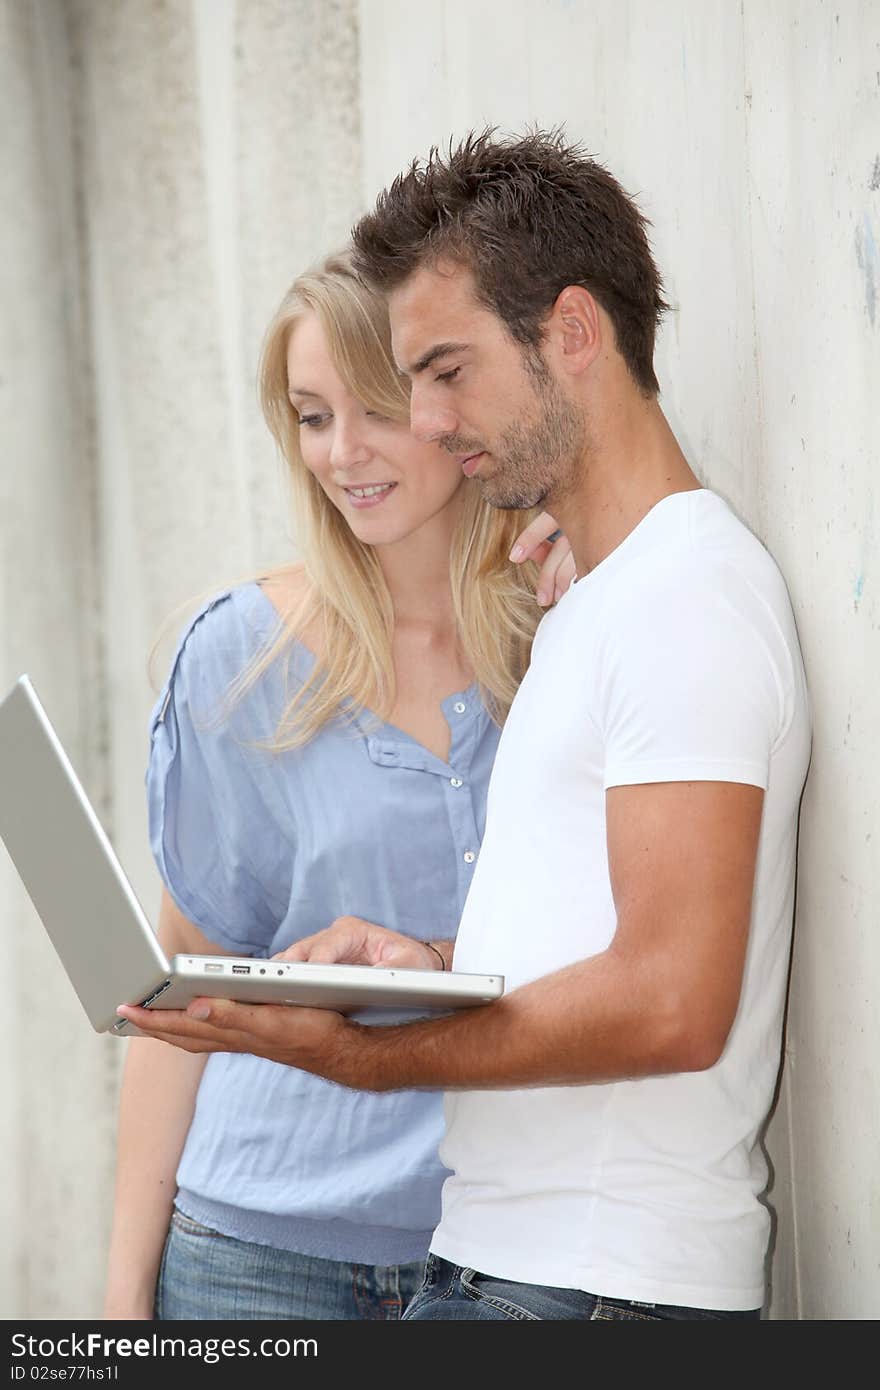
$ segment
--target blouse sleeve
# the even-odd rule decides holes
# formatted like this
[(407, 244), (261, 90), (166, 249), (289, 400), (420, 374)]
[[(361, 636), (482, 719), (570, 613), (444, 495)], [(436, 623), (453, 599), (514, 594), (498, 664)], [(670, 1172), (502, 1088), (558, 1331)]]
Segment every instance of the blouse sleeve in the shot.
[(152, 713), (146, 781), (151, 848), (163, 881), (178, 908), (213, 942), (233, 954), (264, 954), (286, 910), (282, 884), (291, 881), (293, 846), (284, 844), (260, 783), (267, 756), (248, 735), (248, 721), (239, 705), (233, 718), (227, 699), (229, 685), (254, 655), (253, 638), (237, 616), (229, 594), (223, 594), (199, 613), (179, 643), (168, 680)]

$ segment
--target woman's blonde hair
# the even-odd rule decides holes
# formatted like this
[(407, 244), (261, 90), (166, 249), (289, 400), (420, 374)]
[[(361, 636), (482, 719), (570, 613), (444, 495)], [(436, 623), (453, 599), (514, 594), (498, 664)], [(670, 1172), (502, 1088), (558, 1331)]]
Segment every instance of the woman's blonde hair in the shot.
[[(259, 386), (262, 411), (289, 469), (302, 566), (307, 581), (303, 597), (282, 613), (277, 634), (234, 683), (230, 696), (237, 700), (307, 630), (320, 632), (320, 649), (308, 680), (293, 693), (281, 717), (272, 746), (278, 751), (298, 747), (313, 737), (329, 719), (366, 710), (387, 718), (396, 699), (392, 644), (394, 618), (389, 591), (374, 550), (356, 537), (306, 466), (300, 452), (298, 415), (288, 396), (287, 356), (291, 332), (302, 315), (313, 312), (320, 322), (334, 366), (347, 389), (369, 409), (401, 422), (409, 420), (408, 386), (393, 364), (389, 323), (384, 301), (356, 276), (347, 250), (329, 257), (293, 282), (266, 331), (260, 359)], [(451, 588), (460, 645), (492, 718), (502, 724), (528, 664), (533, 636), (541, 613), (534, 595), (536, 565), (514, 566), (509, 560), (510, 547), (532, 513), (498, 511), (483, 501), (476, 484), (466, 484), (462, 515), (449, 552)], [(263, 577), (284, 576), (292, 567), (279, 567)]]

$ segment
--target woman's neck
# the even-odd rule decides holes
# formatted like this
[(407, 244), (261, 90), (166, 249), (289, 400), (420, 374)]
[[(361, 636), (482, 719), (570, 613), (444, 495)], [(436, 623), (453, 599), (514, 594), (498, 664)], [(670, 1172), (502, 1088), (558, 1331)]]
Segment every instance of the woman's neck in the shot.
[(410, 535), (391, 544), (375, 547), (375, 553), (390, 593), (397, 626), (404, 625), (449, 632), (455, 624), (450, 577), (450, 553), (457, 516), (444, 512)]

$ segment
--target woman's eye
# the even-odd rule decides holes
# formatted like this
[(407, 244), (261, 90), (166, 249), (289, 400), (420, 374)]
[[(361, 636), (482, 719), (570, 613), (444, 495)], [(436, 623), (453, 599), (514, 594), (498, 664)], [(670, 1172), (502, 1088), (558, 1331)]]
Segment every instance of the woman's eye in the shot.
[(371, 410), (366, 410), (365, 412), (366, 416), (382, 421), (387, 421), (388, 417), (377, 411)]
[(445, 372), (436, 375), (435, 380), (439, 382), (450, 382), (455, 380), (459, 376), (461, 369), (460, 365)]
[(311, 414), (313, 415), (303, 415), (299, 416), (298, 425), (305, 426), (313, 429), (325, 424), (329, 417), (325, 415)]

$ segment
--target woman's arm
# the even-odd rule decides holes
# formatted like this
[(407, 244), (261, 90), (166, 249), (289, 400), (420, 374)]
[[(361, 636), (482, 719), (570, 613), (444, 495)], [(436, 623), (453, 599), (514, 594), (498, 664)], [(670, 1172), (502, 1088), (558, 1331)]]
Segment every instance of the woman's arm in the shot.
[[(190, 1123), (206, 1057), (187, 1054), (170, 1047), (156, 1048), (149, 1039), (134, 1037), (129, 1041), (120, 1097), (115, 1204), (104, 1306), (104, 1318), (152, 1320), (156, 1280), (176, 1190), (176, 1169)], [(159, 939), (168, 958), (177, 953), (212, 954), (219, 951), (177, 908), (168, 894), (163, 890), (158, 929)]]

